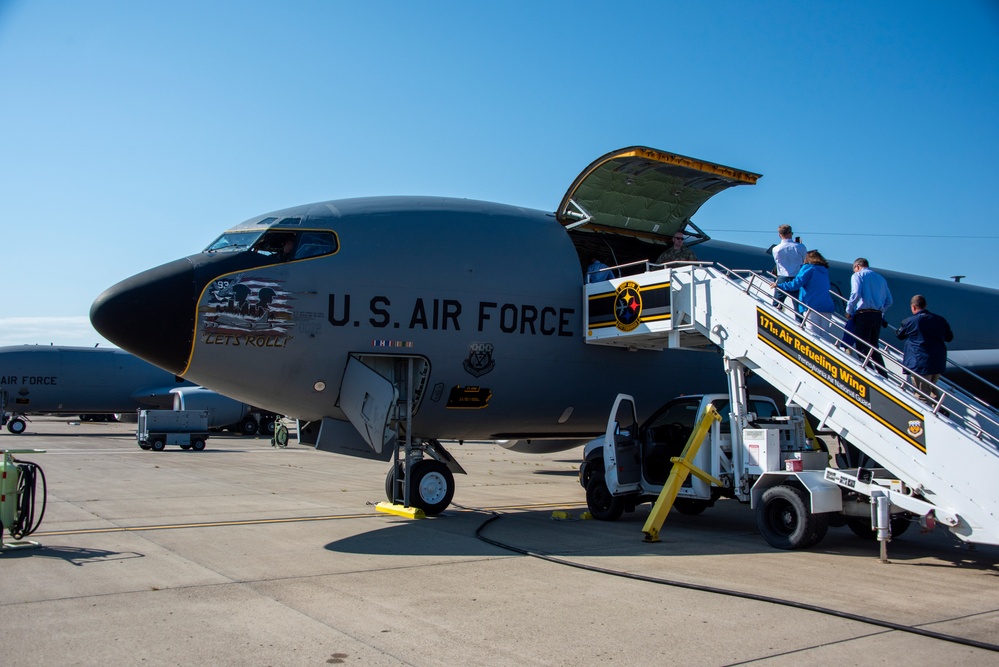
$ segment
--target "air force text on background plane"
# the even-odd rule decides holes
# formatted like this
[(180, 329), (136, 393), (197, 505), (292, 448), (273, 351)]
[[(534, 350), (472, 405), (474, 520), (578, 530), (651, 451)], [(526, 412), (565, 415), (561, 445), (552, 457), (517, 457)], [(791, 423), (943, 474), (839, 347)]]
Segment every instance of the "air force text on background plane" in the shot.
[(18, 383), (18, 376), (0, 376), (0, 385), (57, 385), (57, 376), (21, 376)]

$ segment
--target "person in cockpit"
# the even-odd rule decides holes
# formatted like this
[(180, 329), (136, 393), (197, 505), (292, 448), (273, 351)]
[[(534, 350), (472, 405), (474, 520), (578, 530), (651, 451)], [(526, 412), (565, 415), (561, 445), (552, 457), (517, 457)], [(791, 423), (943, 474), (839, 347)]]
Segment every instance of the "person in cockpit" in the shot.
[(281, 261), (289, 261), (294, 258), (295, 246), (295, 237), (289, 234), (284, 240), (279, 256)]

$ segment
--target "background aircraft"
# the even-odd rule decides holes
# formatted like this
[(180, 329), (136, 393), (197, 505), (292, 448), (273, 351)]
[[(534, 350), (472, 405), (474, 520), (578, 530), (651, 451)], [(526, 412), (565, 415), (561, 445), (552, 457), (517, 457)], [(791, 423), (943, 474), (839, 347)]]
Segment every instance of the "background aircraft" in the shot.
[(0, 410), (10, 433), (19, 434), (27, 430), (24, 415), (43, 413), (78, 414), (82, 418), (103, 418), (116, 413), (134, 413), (138, 408), (183, 409), (208, 409), (212, 417), (211, 425), (215, 427), (232, 427), (249, 434), (256, 433), (259, 426), (273, 430), (273, 414), (258, 418), (258, 411), (245, 404), (199, 386), (119, 349), (29, 345), (0, 347)]
[[(602, 156), (577, 177), (555, 213), (468, 200), (416, 197), (346, 199), (296, 207), (253, 218), (227, 231), (202, 252), (141, 273), (106, 290), (91, 307), (91, 322), (104, 337), (158, 366), (243, 400), (300, 419), (299, 438), (322, 449), (389, 460), (407, 432), (425, 459), (400, 472), (409, 479), (415, 505), (435, 514), (449, 504), (458, 468), (438, 440), (507, 439), (524, 449), (573, 446), (604, 431), (607, 410), (618, 392), (628, 392), (648, 411), (675, 394), (725, 390), (721, 356), (717, 352), (624, 350), (585, 345), (582, 318), (582, 271), (594, 254), (612, 266), (657, 258), (673, 232), (684, 229), (699, 258), (737, 269), (771, 270), (774, 262), (765, 249), (709, 240), (690, 218), (712, 195), (731, 186), (756, 183), (758, 174), (646, 148), (628, 148)], [(917, 292), (926, 295), (931, 309), (948, 317), (956, 334), (953, 349), (978, 349), (983, 367), (999, 358), (993, 342), (999, 322), (999, 291), (891, 272), (884, 272), (897, 301), (887, 317), (895, 325), (908, 314), (908, 298)], [(832, 263), (834, 288), (848, 295), (851, 263)], [(397, 420), (390, 419), (396, 397), (407, 406)], [(876, 248), (857, 248), (857, 255), (869, 256), (877, 269)]]

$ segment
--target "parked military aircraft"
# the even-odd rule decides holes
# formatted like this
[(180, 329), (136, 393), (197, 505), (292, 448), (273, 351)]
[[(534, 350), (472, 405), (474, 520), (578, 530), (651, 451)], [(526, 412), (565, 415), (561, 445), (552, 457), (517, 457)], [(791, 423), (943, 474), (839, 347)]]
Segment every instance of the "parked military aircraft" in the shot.
[(57, 346), (21, 345), (0, 348), (0, 413), (10, 433), (21, 434), (26, 430), (26, 415), (40, 413), (77, 414), (83, 419), (104, 417), (111, 414), (134, 412), (137, 408), (186, 409), (208, 409), (213, 427), (232, 427), (248, 434), (256, 433), (258, 427), (273, 424), (273, 415), (264, 415), (262, 420), (248, 405), (203, 388), (119, 349)]
[[(638, 146), (615, 151), (595, 161), (574, 181), (555, 213), (475, 201), (422, 197), (344, 199), (301, 206), (255, 217), (226, 231), (203, 251), (124, 280), (97, 297), (90, 314), (95, 328), (111, 341), (164, 369), (246, 401), (300, 419), (299, 439), (325, 450), (390, 460), (403, 440), (417, 453), (413, 465), (390, 469), (386, 490), (393, 496), (395, 474), (408, 479), (413, 504), (433, 514), (448, 506), (455, 487), (452, 472), (462, 472), (439, 440), (507, 440), (524, 449), (570, 447), (603, 432), (608, 408), (618, 392), (627, 392), (650, 409), (674, 394), (718, 391), (726, 386), (718, 353), (671, 350), (632, 352), (584, 344), (582, 313), (583, 269), (594, 255), (613, 266), (657, 258), (674, 232), (683, 230), (699, 258), (739, 269), (772, 270), (772, 260), (764, 249), (711, 240), (690, 219), (703, 203), (720, 190), (757, 182), (758, 174)], [(950, 321), (957, 337), (952, 347), (982, 350), (990, 364), (999, 358), (993, 336), (999, 325), (999, 291), (883, 270), (898, 301), (887, 317), (896, 324), (907, 315), (908, 296), (919, 292)], [(832, 264), (835, 288), (847, 295), (852, 264)]]

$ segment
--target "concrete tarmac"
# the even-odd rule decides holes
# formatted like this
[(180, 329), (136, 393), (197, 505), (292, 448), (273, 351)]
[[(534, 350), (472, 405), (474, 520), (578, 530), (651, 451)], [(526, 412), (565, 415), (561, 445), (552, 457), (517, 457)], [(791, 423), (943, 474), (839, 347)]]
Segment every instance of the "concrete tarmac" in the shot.
[[(941, 530), (922, 535), (916, 526), (889, 544), (890, 565), (878, 563), (878, 543), (857, 538), (848, 528), (835, 528), (811, 551), (772, 550), (758, 534), (750, 507), (725, 500), (695, 518), (671, 512), (656, 545), (641, 541), (648, 505), (614, 523), (551, 519), (554, 509), (577, 517), (586, 507), (576, 476), (580, 449), (549, 455), (516, 454), (492, 445), (455, 445), (450, 450), (470, 474), (459, 477), (454, 506), (436, 518), (415, 521), (376, 512), (372, 504), (383, 500), (386, 464), (332, 455), (294, 444), (277, 450), (265, 439), (214, 435), (205, 451), (140, 451), (134, 440), (134, 424), (81, 424), (53, 417), (33, 419), (25, 436), (0, 434), (0, 449), (37, 448), (47, 453), (16, 455), (42, 466), (49, 496), (35, 550), (5, 551), (0, 558), (0, 658), (4, 665), (594, 665), (694, 664), (701, 665), (999, 665), (997, 651), (949, 641), (948, 637), (999, 645), (999, 547), (968, 548)], [(483, 537), (533, 553), (527, 556), (479, 539)], [(897, 625), (895, 630), (855, 618), (864, 616)], [(941, 636), (914, 635), (901, 627), (921, 629)]]

